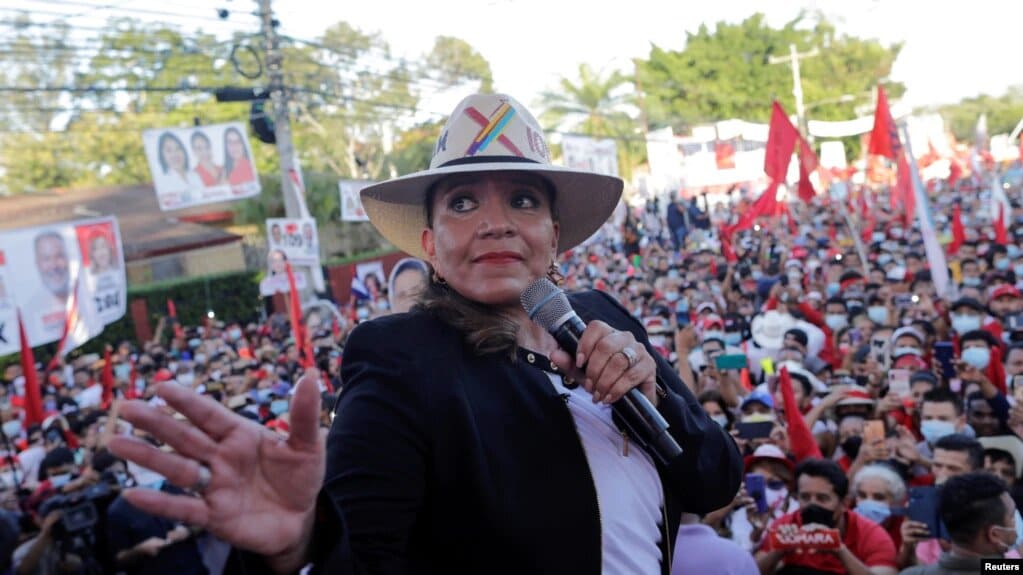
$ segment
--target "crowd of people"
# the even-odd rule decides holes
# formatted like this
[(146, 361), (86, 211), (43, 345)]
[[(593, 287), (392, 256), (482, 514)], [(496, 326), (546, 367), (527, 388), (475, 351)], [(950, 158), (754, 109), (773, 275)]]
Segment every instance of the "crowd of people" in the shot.
[[(854, 186), (847, 201), (819, 196), (812, 202), (791, 201), (791, 217), (769, 217), (738, 233), (723, 232), (749, 205), (748, 191), (736, 191), (732, 203), (711, 206), (700, 196), (650, 201), (563, 255), (557, 265), (566, 292), (594, 289), (610, 295), (643, 327), (651, 347), (670, 365), (713, 422), (731, 435), (744, 457), (744, 484), (724, 508), (683, 513), (671, 562), (671, 573), (946, 573), (977, 568), (980, 557), (1021, 557), (1023, 541), (1023, 395), (1023, 212), (1018, 181), (1005, 184), (1012, 207), (1008, 238), (997, 236), (989, 174), (977, 173), (958, 182), (937, 182), (930, 190), (935, 223), (943, 240), (956, 217), (964, 224), (965, 241), (946, 252), (953, 285), (947, 293), (937, 293), (920, 229), (889, 201), (885, 188)], [(108, 359), (83, 354), (42, 372), (45, 422), (23, 426), (24, 378), (18, 365), (7, 367), (0, 390), (4, 458), (0, 496), (0, 571), (21, 574), (80, 573), (220, 573), (228, 560), (229, 546), (203, 529), (143, 512), (120, 495), (125, 487), (143, 487), (175, 494), (186, 488), (139, 464), (116, 457), (106, 446), (113, 436), (130, 435), (167, 450), (163, 441), (119, 418), (117, 403), (103, 400), (102, 371), (112, 368), (118, 397), (136, 397), (175, 416), (155, 390), (173, 384), (207, 397), (286, 438), (290, 434), (290, 401), (303, 374), (315, 366), (320, 382), (322, 428), (332, 426), (348, 338), (356, 324), (410, 309), (432, 270), (410, 259), (398, 266), (390, 281), (341, 318), (309, 313), (303, 320), (312, 366), (286, 315), (276, 314), (259, 323), (210, 322), (202, 326), (175, 326), (163, 320), (151, 342), (113, 342)], [(872, 221), (846, 217), (853, 201), (868, 203)]]

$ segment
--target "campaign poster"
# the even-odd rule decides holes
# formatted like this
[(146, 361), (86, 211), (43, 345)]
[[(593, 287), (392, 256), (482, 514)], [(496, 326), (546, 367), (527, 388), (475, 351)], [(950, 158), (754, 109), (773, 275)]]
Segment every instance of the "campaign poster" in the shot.
[(17, 352), (20, 346), (17, 334), (17, 312), (21, 312), (30, 344), (34, 347), (65, 339), (65, 350), (72, 349), (98, 334), (104, 326), (123, 317), (126, 310), (126, 281), (123, 248), (116, 220), (113, 216), (0, 232), (0, 355)]
[(373, 181), (359, 180), (340, 180), (338, 185), (339, 187), (341, 211), (341, 217), (342, 221), (370, 221), (366, 213), (361, 202), (360, 193), (362, 189), (374, 183)]
[(601, 174), (618, 177), (619, 173), (616, 143), (614, 139), (596, 139), (584, 136), (564, 135), (561, 141), (564, 165), (570, 168), (594, 172)]
[(319, 246), (316, 222), (313, 218), (271, 218), (266, 220), (268, 248), (271, 252), (276, 250), (281, 252), (292, 265), (319, 266)]
[(164, 211), (175, 210), (211, 203), (241, 199), (258, 195), (261, 189), (251, 147), (242, 123), (232, 123), (186, 128), (165, 128), (146, 130), (143, 134), (144, 147), (160, 209)]
[(386, 277), (384, 273), (383, 263), (378, 260), (360, 263), (356, 265), (356, 277), (365, 287), (370, 298), (375, 300), (378, 297), (383, 294), (386, 283)]

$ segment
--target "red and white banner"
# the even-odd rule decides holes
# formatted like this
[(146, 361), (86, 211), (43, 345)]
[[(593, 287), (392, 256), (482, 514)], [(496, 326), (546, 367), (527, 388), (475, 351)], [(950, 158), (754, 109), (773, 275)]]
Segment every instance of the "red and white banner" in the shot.
[(0, 232), (0, 355), (19, 352), (20, 345), (14, 333), (19, 308), (24, 319), (26, 335), (32, 347), (63, 340), (62, 353), (66, 353), (101, 332), (104, 326), (121, 318), (126, 310), (126, 284), (122, 244), (115, 217), (95, 219)]
[(143, 133), (143, 141), (160, 209), (165, 211), (181, 209), (204, 204), (240, 199), (258, 195), (261, 189), (257, 171), (244, 127), (240, 122), (187, 128), (165, 128), (148, 130)]

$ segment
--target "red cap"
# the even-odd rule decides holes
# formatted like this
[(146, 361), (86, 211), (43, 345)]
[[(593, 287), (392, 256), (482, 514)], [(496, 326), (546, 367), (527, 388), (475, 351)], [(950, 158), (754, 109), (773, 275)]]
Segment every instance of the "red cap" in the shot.
[(928, 365), (921, 357), (910, 354), (905, 354), (896, 359), (893, 365), (894, 368), (899, 369), (924, 370), (928, 370)]
[(1023, 297), (1018, 289), (1012, 285), (1004, 284), (992, 289), (990, 297), (992, 299), (996, 299), (1002, 297), (1011, 297), (1018, 298)]
[(273, 430), (277, 430), (285, 432), (290, 432), (290, 427), (288, 423), (282, 420), (278, 419), (274, 419), (266, 423), (266, 427)]
[(173, 379), (173, 374), (167, 369), (164, 368), (159, 370), (154, 374), (153, 381), (155, 383), (159, 383), (171, 380)]

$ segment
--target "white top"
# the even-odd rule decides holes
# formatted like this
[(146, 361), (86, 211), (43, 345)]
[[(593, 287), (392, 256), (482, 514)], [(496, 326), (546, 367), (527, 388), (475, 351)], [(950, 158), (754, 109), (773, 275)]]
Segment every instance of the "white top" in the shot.
[(661, 482), (652, 458), (641, 448), (630, 440), (628, 444), (628, 456), (623, 455), (625, 441), (612, 419), (612, 408), (606, 404), (593, 404), (592, 397), (581, 385), (571, 390), (563, 386), (560, 375), (545, 372), (560, 395), (568, 395), (567, 405), (572, 415), (584, 449), (597, 493), (602, 534), (602, 575), (627, 575), (659, 573), (662, 559), (660, 526), (662, 522), (664, 498)]

